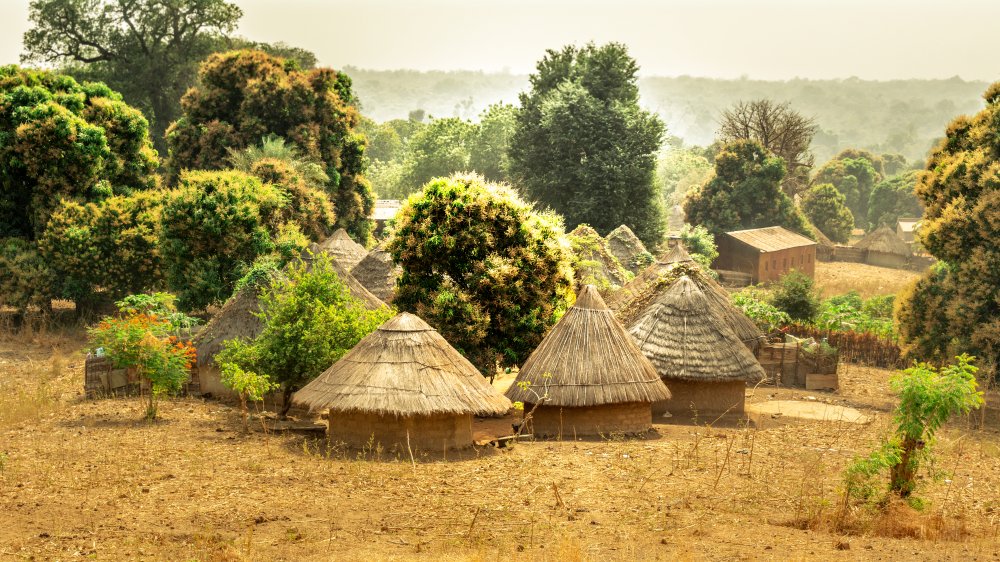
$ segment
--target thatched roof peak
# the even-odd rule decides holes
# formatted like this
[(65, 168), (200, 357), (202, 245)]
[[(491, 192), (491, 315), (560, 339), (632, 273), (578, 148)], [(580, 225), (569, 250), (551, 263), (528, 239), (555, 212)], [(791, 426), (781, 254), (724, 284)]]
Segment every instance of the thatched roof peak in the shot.
[(908, 257), (912, 255), (912, 251), (909, 245), (900, 238), (893, 229), (886, 225), (883, 225), (865, 236), (862, 240), (857, 243), (855, 247), (872, 251), (901, 255)]
[(329, 237), (318, 245), (319, 250), (325, 252), (339, 262), (348, 271), (352, 270), (367, 254), (367, 250), (362, 246), (351, 239), (349, 235), (343, 228), (340, 228)]
[(606, 237), (610, 252), (616, 257), (623, 267), (635, 274), (645, 265), (653, 261), (651, 256), (641, 241), (628, 226), (623, 224), (611, 231)]
[(668, 251), (659, 261), (666, 264), (681, 263), (686, 263), (694, 261), (684, 246), (683, 242), (678, 242), (675, 246)]
[(665, 380), (674, 379), (711, 382), (742, 381), (756, 382), (763, 378), (764, 372), (757, 360), (723, 318), (717, 315), (708, 297), (690, 277), (684, 275), (678, 279), (640, 316), (628, 328), (638, 346)]
[[(509, 399), (529, 403), (537, 403), (539, 398), (535, 393), (548, 395), (545, 405), (568, 407), (581, 407), (623, 403), (649, 403), (669, 399), (670, 395), (653, 366), (643, 355), (610, 310), (606, 306), (596, 288), (588, 285), (581, 292), (576, 302), (551, 330), (521, 368), (516, 380), (507, 391)], [(530, 382), (529, 388), (521, 388), (520, 382)]]
[(389, 253), (384, 250), (385, 244), (384, 242), (371, 251), (351, 270), (351, 274), (369, 291), (384, 302), (390, 302), (394, 299), (396, 281), (401, 273), (401, 268), (396, 265)]
[(370, 414), (404, 416), (444, 414), (498, 415), (507, 412), (511, 405), (510, 401), (493, 388), (474, 366), (456, 350), (436, 331), (417, 316), (404, 312), (395, 316), (363, 339), (337, 362), (293, 396), (293, 401), (307, 406), (313, 411), (331, 409), (343, 412), (361, 412)]

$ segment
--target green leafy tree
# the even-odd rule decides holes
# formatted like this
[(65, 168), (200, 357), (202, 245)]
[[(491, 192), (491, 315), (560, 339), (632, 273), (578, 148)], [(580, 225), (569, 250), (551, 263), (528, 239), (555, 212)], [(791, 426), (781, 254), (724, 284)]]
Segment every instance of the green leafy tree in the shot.
[(407, 190), (407, 194), (418, 191), (420, 187), (435, 177), (452, 175), (452, 173), (468, 171), (470, 163), (470, 145), (476, 134), (476, 126), (466, 121), (456, 118), (433, 119), (428, 125), (419, 129), (410, 139), (407, 145), (407, 155), (405, 160), (402, 183)]
[(817, 171), (813, 179), (813, 184), (832, 184), (841, 193), (845, 196), (847, 206), (853, 214), (855, 226), (865, 227), (867, 223), (869, 198), (873, 188), (882, 178), (881, 170), (882, 166), (881, 160), (866, 151), (849, 149), (843, 151)]
[(946, 137), (932, 153), (916, 187), (916, 192), (925, 209), (920, 231), (920, 241), (930, 254), (947, 264), (927, 272), (906, 295), (901, 296), (897, 314), (902, 338), (908, 351), (922, 359), (939, 359), (963, 353), (974, 354), (982, 360), (984, 368), (995, 374), (1000, 361), (1000, 249), (996, 242), (1000, 237), (1000, 221), (996, 219), (1000, 200), (1000, 82), (985, 91), (986, 107), (974, 116), (957, 118), (948, 128)]
[(370, 185), (363, 175), (366, 163), (364, 136), (357, 130), (360, 120), (350, 78), (345, 74), (326, 68), (302, 72), (287, 61), (259, 51), (233, 51), (211, 55), (200, 67), (199, 85), (189, 90), (181, 102), (182, 116), (167, 130), (167, 143), (170, 149), (169, 167), (174, 175), (185, 169), (217, 170), (226, 166), (230, 150), (241, 150), (258, 143), (263, 136), (276, 135), (295, 145), (305, 159), (321, 163), (329, 179), (325, 188), (334, 206), (338, 227), (343, 227), (357, 240), (366, 243), (370, 238), (374, 200)]
[(809, 147), (817, 130), (816, 122), (812, 119), (805, 117), (791, 108), (789, 103), (776, 103), (766, 98), (746, 102), (740, 101), (722, 113), (717, 139), (724, 144), (742, 140), (756, 141), (769, 151), (785, 161), (786, 173), (782, 181), (782, 186), (786, 194), (793, 196), (805, 189), (808, 183), (808, 175), (815, 161)]
[(280, 189), (253, 176), (235, 171), (214, 172), (196, 171), (182, 174), (179, 188), (170, 194), (162, 210), (160, 248), (167, 286), (178, 294), (178, 304), (185, 310), (202, 308), (210, 304), (224, 301), (232, 293), (234, 285), (260, 256), (276, 252), (288, 259), (299, 254), (307, 243), (294, 221), (283, 221), (286, 201)]
[(610, 43), (602, 46), (589, 44), (582, 48), (568, 46), (559, 51), (549, 50), (531, 77), (531, 90), (520, 95), (521, 106), (510, 148), (511, 176), (531, 200), (564, 214), (569, 229), (587, 222), (599, 232), (606, 233), (622, 224), (626, 225), (649, 247), (661, 243), (664, 229), (662, 205), (655, 180), (656, 155), (664, 133), (664, 125), (656, 115), (641, 109), (638, 102), (637, 65), (622, 44)]
[(293, 393), (328, 368), (361, 340), (394, 315), (388, 307), (371, 310), (353, 296), (339, 277), (326, 254), (319, 254), (309, 264), (300, 260), (292, 262), (285, 275), (276, 277), (262, 293), (260, 318), (263, 324), (262, 332), (252, 340), (238, 339), (227, 341), (217, 360), (231, 384), (243, 386), (245, 392), (259, 390), (264, 378), (281, 387), (283, 394), (282, 416), (287, 415)]
[(815, 184), (803, 193), (800, 203), (801, 210), (811, 223), (834, 242), (847, 244), (854, 226), (853, 215), (846, 205), (846, 197), (831, 184)]
[(673, 205), (682, 203), (689, 191), (702, 185), (709, 179), (713, 170), (713, 164), (704, 155), (702, 150), (696, 148), (692, 149), (678, 147), (668, 150), (661, 154), (658, 164), (658, 178), (660, 183), (661, 195), (665, 205)]
[(785, 171), (783, 160), (772, 154), (756, 141), (736, 141), (722, 146), (715, 159), (715, 175), (696, 191), (690, 193), (683, 204), (688, 223), (701, 225), (717, 236), (726, 231), (773, 226), (782, 226), (803, 234), (808, 233), (805, 221), (789, 196), (782, 191), (781, 184)]
[(37, 306), (45, 312), (51, 311), (52, 290), (47, 289), (55, 283), (55, 276), (50, 267), (50, 263), (39, 253), (36, 244), (23, 238), (9, 237), (11, 238), (0, 238), (0, 306), (11, 307), (22, 313), (30, 306)]
[(887, 178), (906, 172), (911, 166), (904, 155), (896, 153), (890, 153), (888, 154), (882, 154), (881, 158), (883, 165), (883, 176)]
[(713, 235), (703, 225), (693, 226), (686, 224), (678, 233), (678, 237), (691, 257), (697, 263), (707, 272), (714, 273), (711, 269), (712, 262), (718, 257), (719, 253)]
[(868, 214), (868, 221), (871, 226), (889, 225), (894, 227), (897, 220), (902, 217), (920, 217), (923, 213), (923, 209), (914, 189), (922, 172), (913, 170), (899, 175), (890, 177), (875, 185), (869, 197)]
[(772, 295), (771, 304), (788, 315), (791, 319), (808, 323), (813, 321), (819, 311), (819, 300), (812, 278), (801, 272), (794, 270), (781, 277)]
[(180, 97), (195, 81), (198, 62), (222, 47), (225, 35), (234, 30), (243, 12), (233, 3), (219, 0), (32, 0), (29, 15), (32, 26), (24, 35), (24, 61), (68, 65), (71, 72), (84, 79), (102, 81), (121, 92), (129, 102), (142, 108), (153, 122), (154, 138), (161, 139), (167, 125), (178, 115)]
[(469, 143), (469, 168), (485, 177), (488, 181), (508, 181), (510, 167), (509, 154), (510, 144), (516, 127), (517, 113), (517, 108), (510, 104), (497, 103), (489, 106), (481, 115), (475, 133)]
[(562, 226), (556, 216), (538, 213), (507, 187), (486, 183), (480, 176), (456, 176), (429, 181), (421, 193), (412, 195), (397, 215), (394, 234), (386, 249), (402, 269), (394, 304), (425, 319), (485, 374), (492, 375), (497, 367), (519, 365), (538, 344), (566, 307), (567, 292), (571, 291), (572, 276), (566, 255), (560, 244)]

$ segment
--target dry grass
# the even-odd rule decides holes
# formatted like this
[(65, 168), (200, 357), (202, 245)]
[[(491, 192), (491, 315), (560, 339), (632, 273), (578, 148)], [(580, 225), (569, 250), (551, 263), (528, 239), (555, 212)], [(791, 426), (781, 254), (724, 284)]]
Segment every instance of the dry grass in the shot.
[(919, 274), (912, 271), (878, 267), (865, 264), (845, 262), (817, 262), (815, 273), (816, 285), (823, 298), (844, 294), (852, 290), (858, 291), (864, 299), (879, 295), (898, 294), (901, 290), (919, 278)]
[[(0, 426), (0, 449), (5, 455), (0, 472), (0, 558), (64, 559), (80, 556), (119, 560), (325, 560), (329, 559), (454, 560), (630, 560), (831, 559), (849, 547), (852, 556), (870, 559), (990, 559), (998, 552), (1000, 502), (1000, 434), (994, 429), (970, 431), (954, 426), (941, 434), (938, 467), (950, 473), (947, 480), (924, 482), (919, 494), (929, 502), (928, 513), (963, 522), (964, 534), (952, 536), (923, 521), (928, 531), (883, 537), (877, 528), (852, 536), (789, 526), (790, 522), (832, 509), (838, 497), (839, 473), (853, 455), (869, 450), (888, 425), (887, 372), (850, 366), (843, 374), (841, 393), (808, 395), (860, 408), (878, 420), (868, 425), (809, 422), (777, 424), (760, 429), (745, 426), (657, 425), (658, 434), (646, 440), (602, 440), (523, 443), (506, 450), (480, 449), (447, 455), (416, 450), (414, 464), (405, 451), (331, 449), (295, 434), (244, 434), (236, 407), (191, 399), (164, 402), (159, 423), (144, 423), (142, 399), (81, 401), (65, 394), (83, 383), (79, 353), (59, 347), (63, 366), (51, 387), (60, 387), (60, 406)], [(9, 357), (13, 347), (0, 342), (0, 357), (13, 362), (15, 376), (28, 393), (32, 377), (44, 376), (61, 363), (48, 346), (23, 351), (32, 361)], [(805, 391), (758, 387), (750, 400), (803, 397)]]

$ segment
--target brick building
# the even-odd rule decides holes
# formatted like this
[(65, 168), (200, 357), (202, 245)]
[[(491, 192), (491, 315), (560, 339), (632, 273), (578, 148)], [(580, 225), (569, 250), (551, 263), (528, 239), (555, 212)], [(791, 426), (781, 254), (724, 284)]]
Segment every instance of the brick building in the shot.
[(713, 264), (714, 269), (742, 272), (750, 275), (752, 283), (763, 283), (776, 281), (782, 276), (794, 269), (814, 277), (817, 251), (817, 243), (809, 239), (779, 226), (728, 232), (719, 237), (717, 241), (719, 255)]
[[(642, 354), (593, 285), (585, 285), (574, 305), (551, 330), (521, 368), (516, 379), (507, 392), (508, 399), (524, 403), (526, 412), (531, 411), (541, 395), (547, 394), (549, 398), (535, 410), (530, 424), (533, 435), (569, 438), (591, 435), (607, 435), (613, 433), (641, 433), (651, 429), (651, 403), (669, 399), (670, 393), (660, 379), (654, 367)], [(531, 383), (526, 389), (519, 383)]]

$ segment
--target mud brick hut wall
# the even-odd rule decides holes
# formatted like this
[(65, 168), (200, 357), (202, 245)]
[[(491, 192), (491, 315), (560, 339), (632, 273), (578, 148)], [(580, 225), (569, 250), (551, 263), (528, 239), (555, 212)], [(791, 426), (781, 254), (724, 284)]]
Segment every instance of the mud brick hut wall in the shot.
[(744, 409), (746, 384), (744, 381), (724, 381), (716, 382), (675, 380), (668, 380), (668, 385), (673, 397), (667, 401), (654, 403), (652, 407), (652, 414), (659, 417), (666, 412), (674, 414), (682, 413), (686, 415), (695, 414), (701, 416), (702, 414), (743, 413)]
[[(619, 403), (585, 407), (539, 406), (532, 415), (531, 430), (536, 436), (573, 438), (577, 435), (607, 435), (613, 433), (638, 434), (648, 430), (652, 422), (650, 403)], [(526, 403), (525, 412), (531, 411), (533, 406)]]
[(894, 253), (884, 252), (873, 250), (868, 250), (865, 261), (869, 265), (889, 268), (904, 269), (908, 268), (910, 260), (909, 256)]
[(405, 450), (408, 444), (412, 450), (436, 451), (466, 447), (472, 442), (472, 414), (456, 415), (425, 415), (403, 416), (371, 414), (359, 412), (346, 412), (330, 410), (328, 418), (328, 437), (332, 443), (344, 443), (353, 448), (362, 448), (366, 446), (379, 444), (385, 448), (399, 447)]
[(815, 242), (780, 227), (765, 228), (726, 233), (719, 237), (718, 244), (719, 256), (713, 265), (715, 269), (735, 271), (750, 274), (753, 283), (763, 283), (776, 281), (782, 276), (794, 269), (802, 272), (811, 277), (814, 277), (817, 246)]

